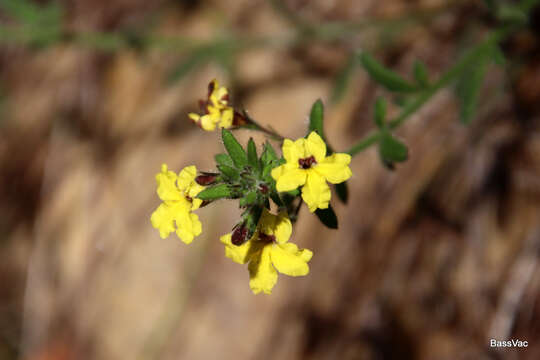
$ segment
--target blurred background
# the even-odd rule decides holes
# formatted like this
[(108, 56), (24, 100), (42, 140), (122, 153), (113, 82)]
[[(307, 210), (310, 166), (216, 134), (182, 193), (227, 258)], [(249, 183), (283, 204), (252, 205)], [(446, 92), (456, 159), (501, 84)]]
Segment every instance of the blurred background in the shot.
[[(192, 163), (202, 170), (213, 170), (213, 155), (223, 150), (217, 133), (205, 133), (187, 119), (213, 78), (230, 88), (234, 105), (247, 109), (252, 117), (289, 138), (304, 137), (310, 105), (319, 97), (325, 102), (327, 135), (334, 148), (344, 151), (372, 128), (372, 108), (377, 95), (394, 100), (388, 112), (398, 114), (400, 101), (379, 88), (354, 61), (354, 53), (367, 49), (383, 63), (408, 78), (415, 59), (423, 60), (434, 79), (458, 60), (463, 51), (497, 25), (484, 1), (404, 0), (286, 0), (280, 1), (250, 0), (62, 0), (58, 1), (0, 0), (0, 359), (540, 359), (540, 268), (538, 264), (540, 241), (540, 10), (533, 10), (529, 26), (503, 43), (506, 66), (489, 66), (476, 117), (468, 127), (461, 124), (453, 86), (440, 91), (396, 133), (409, 146), (410, 158), (391, 172), (382, 165), (374, 147), (353, 158), (348, 205), (332, 200), (340, 221), (339, 230), (328, 230), (303, 207), (291, 241), (314, 251), (310, 276), (299, 278), (281, 276), (271, 296), (251, 295), (247, 269), (226, 258), (219, 236), (230, 231), (240, 215), (236, 203), (223, 201), (198, 211), (205, 231), (189, 247), (173, 236), (163, 240), (149, 222), (150, 215), (160, 202), (155, 191), (155, 176), (163, 162), (176, 171)], [(528, 349), (490, 349), (491, 338), (528, 340)], [(243, 130), (236, 133), (245, 144), (251, 134)]]

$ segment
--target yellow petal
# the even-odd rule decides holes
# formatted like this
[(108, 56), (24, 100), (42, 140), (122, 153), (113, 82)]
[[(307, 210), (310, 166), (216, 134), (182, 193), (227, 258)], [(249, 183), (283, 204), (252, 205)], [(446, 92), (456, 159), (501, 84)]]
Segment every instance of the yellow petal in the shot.
[(277, 243), (284, 243), (288, 241), (292, 233), (292, 224), (288, 216), (286, 211), (282, 211), (276, 218), (275, 223), (274, 231), (273, 231), (276, 238)]
[(204, 130), (208, 131), (212, 131), (214, 130), (216, 125), (211, 116), (212, 115), (207, 114), (200, 117), (200, 119), (201, 126)]
[(328, 186), (324, 178), (312, 169), (310, 169), (308, 173), (306, 184), (302, 187), (302, 197), (304, 201), (305, 201), (309, 208), (310, 212), (314, 212), (317, 208), (324, 209), (328, 208), (328, 206), (331, 196), (330, 188)]
[(273, 169), (271, 173), (272, 177), (276, 180), (276, 189), (280, 192), (290, 191), (296, 189), (302, 185), (306, 182), (306, 170), (295, 168), (288, 167), (287, 165), (282, 165)]
[(327, 149), (326, 145), (320, 136), (313, 130), (305, 141), (306, 157), (313, 155), (318, 163), (325, 159)]
[(198, 114), (194, 113), (190, 113), (189, 112), (188, 117), (196, 123), (198, 123), (200, 120), (201, 116)]
[(153, 227), (158, 229), (160, 233), (160, 237), (164, 239), (164, 238), (168, 237), (170, 233), (175, 231), (174, 221), (175, 215), (175, 210), (169, 206), (162, 202), (158, 207), (151, 215), (151, 222)]
[(196, 198), (192, 198), (192, 205), (191, 210), (194, 210), (199, 209), (203, 201), (200, 199)]
[(293, 243), (291, 243), (287, 242), (289, 243), (280, 244), (280, 247), (285, 250), (291, 253), (295, 253), (300, 256), (303, 260), (303, 261), (308, 262), (310, 261), (313, 255), (312, 251), (311, 251), (307, 249), (298, 250), (298, 247)]
[(221, 119), (219, 123), (219, 127), (222, 128), (228, 128), (232, 126), (233, 122), (233, 109), (229, 107), (227, 107), (222, 111), (221, 115)]
[(196, 166), (192, 165), (190, 166), (184, 167), (180, 172), (178, 176), (177, 183), (180, 190), (184, 191), (189, 188), (192, 183), (194, 183), (194, 180), (197, 174), (197, 171)]
[(157, 189), (157, 193), (161, 200), (166, 201), (179, 200), (183, 197), (176, 185), (177, 175), (173, 172), (168, 170), (166, 164), (162, 164), (161, 172), (156, 175)]
[(305, 152), (304, 141), (306, 141), (302, 138), (293, 142), (289, 139), (285, 139), (282, 148), (282, 152), (284, 157), (288, 164), (293, 165), (296, 167), (299, 167), (298, 160), (305, 157)]
[(331, 183), (335, 184), (343, 182), (347, 180), (352, 176), (352, 172), (348, 166), (351, 160), (351, 156), (347, 154), (341, 153), (335, 153), (325, 159), (320, 163), (314, 166), (314, 170), (318, 173), (323, 176)]
[(286, 211), (280, 212), (278, 216), (271, 213), (266, 209), (264, 209), (258, 224), (258, 230), (262, 233), (268, 235), (275, 235), (277, 243), (284, 243), (288, 241), (291, 235), (292, 231), (292, 224), (288, 217)]
[(184, 243), (189, 244), (193, 241), (194, 237), (200, 235), (202, 231), (202, 226), (199, 220), (197, 215), (186, 211), (177, 213), (175, 218), (176, 222), (178, 228), (176, 232), (178, 236)]
[(271, 262), (270, 251), (271, 253), (271, 245), (267, 244), (259, 253), (258, 251), (259, 256), (253, 256), (248, 266), (249, 274), (250, 272), (250, 287), (253, 293), (256, 294), (260, 293), (261, 291), (267, 294), (270, 294), (272, 289), (277, 282), (278, 275)]
[(271, 257), (272, 263), (279, 272), (291, 276), (303, 276), (309, 274), (309, 267), (307, 264), (312, 255), (312, 251), (305, 249), (299, 251), (296, 245), (291, 243), (285, 244), (276, 244), (272, 245)]
[(253, 238), (245, 243), (239, 246), (232, 244), (231, 239), (231, 233), (229, 233), (220, 237), (220, 241), (225, 245), (225, 256), (240, 264), (246, 264), (254, 254), (261, 250), (264, 245), (261, 241), (257, 241)]

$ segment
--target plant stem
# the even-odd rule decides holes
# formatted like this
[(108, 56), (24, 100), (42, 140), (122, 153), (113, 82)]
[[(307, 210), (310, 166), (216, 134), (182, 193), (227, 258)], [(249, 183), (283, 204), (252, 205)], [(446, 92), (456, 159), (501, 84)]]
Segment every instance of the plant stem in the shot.
[[(440, 90), (453, 82), (472, 64), (480, 57), (485, 55), (486, 50), (503, 40), (517, 28), (513, 26), (508, 26), (495, 31), (488, 36), (486, 40), (477, 45), (468, 52), (455, 64), (449, 69), (434, 83), (430, 87), (423, 91), (411, 102), (406, 105), (398, 116), (388, 123), (388, 128), (394, 130), (404, 123), (409, 117), (417, 111)], [(374, 144), (377, 143), (380, 135), (379, 131), (375, 131), (370, 133), (350, 148), (347, 153), (353, 156), (359, 153)]]

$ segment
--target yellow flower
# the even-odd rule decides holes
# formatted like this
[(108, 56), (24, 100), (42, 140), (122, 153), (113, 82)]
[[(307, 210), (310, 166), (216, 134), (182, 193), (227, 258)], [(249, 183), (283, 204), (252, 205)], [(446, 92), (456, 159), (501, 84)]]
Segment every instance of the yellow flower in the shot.
[(202, 227), (197, 215), (190, 212), (200, 207), (202, 200), (194, 197), (205, 188), (195, 182), (197, 171), (196, 166), (189, 166), (182, 169), (178, 176), (173, 172), (168, 170), (166, 164), (162, 164), (161, 172), (156, 175), (157, 187), (157, 193), (159, 197), (163, 202), (151, 215), (151, 222), (154, 228), (159, 230), (161, 238), (167, 238), (170, 233), (175, 231), (179, 238), (187, 244), (191, 243), (196, 235), (197, 237), (202, 231)]
[(228, 128), (233, 125), (234, 111), (232, 107), (228, 106), (229, 100), (228, 90), (224, 87), (219, 87), (218, 81), (214, 79), (209, 85), (208, 99), (205, 101), (201, 101), (201, 107), (204, 114), (200, 115), (195, 113), (188, 114), (189, 118), (201, 126), (205, 131), (214, 131), (217, 125), (220, 128)]
[(250, 240), (239, 246), (232, 244), (230, 232), (219, 239), (225, 244), (225, 255), (234, 261), (241, 264), (249, 263), (248, 268), (250, 276), (250, 287), (254, 295), (263, 292), (269, 295), (277, 280), (277, 272), (292, 276), (303, 276), (309, 274), (309, 268), (308, 264), (313, 254), (310, 250), (305, 249), (299, 250), (295, 244), (288, 243), (292, 230), (292, 224), (284, 211), (277, 215), (272, 214), (265, 209), (259, 221), (257, 230)]
[(290, 191), (302, 186), (302, 197), (308, 206), (310, 211), (314, 212), (317, 208), (324, 209), (328, 208), (331, 194), (327, 181), (333, 184), (344, 182), (351, 177), (352, 173), (348, 165), (351, 160), (351, 156), (343, 153), (335, 153), (330, 156), (326, 156), (326, 145), (319, 135), (315, 132), (311, 132), (306, 139), (302, 138), (294, 141), (287, 139), (283, 142), (282, 150), (286, 163), (273, 169), (271, 173), (272, 177), (276, 180), (276, 187), (279, 192), (283, 192)]

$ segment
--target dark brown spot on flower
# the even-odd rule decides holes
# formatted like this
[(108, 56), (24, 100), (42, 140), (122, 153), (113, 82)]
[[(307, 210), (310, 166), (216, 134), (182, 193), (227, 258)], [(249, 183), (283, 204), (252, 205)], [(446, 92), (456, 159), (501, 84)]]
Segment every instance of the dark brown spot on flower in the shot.
[(259, 232), (259, 240), (268, 243), (272, 243), (276, 241), (276, 239), (275, 235), (271, 235), (265, 234), (261, 232), (260, 234)]
[(317, 163), (314, 157), (315, 156), (311, 156), (307, 158), (299, 159), (298, 162), (299, 164), (302, 169), (309, 169), (312, 165)]
[(229, 101), (229, 94), (226, 94), (222, 96), (221, 100), (222, 100), (228, 103)]

